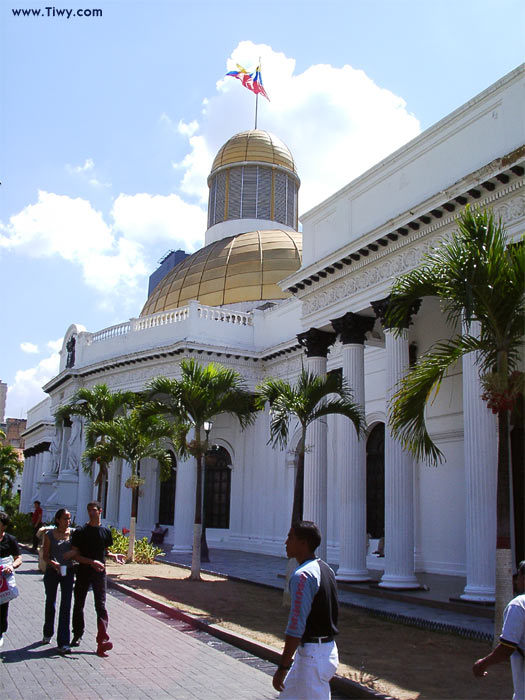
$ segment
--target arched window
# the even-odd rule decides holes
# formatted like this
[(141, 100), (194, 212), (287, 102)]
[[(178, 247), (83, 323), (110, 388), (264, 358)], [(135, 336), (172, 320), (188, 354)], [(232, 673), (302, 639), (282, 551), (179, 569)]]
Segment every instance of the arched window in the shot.
[(221, 446), (215, 446), (206, 453), (205, 460), (206, 472), (205, 477), (204, 500), (205, 524), (207, 529), (214, 528), (229, 529), (231, 486), (231, 458), (227, 450)]
[(176, 488), (176, 459), (173, 453), (170, 451), (169, 453), (171, 461), (171, 473), (169, 479), (160, 482), (160, 493), (158, 517), (158, 522), (163, 525), (173, 525), (174, 523), (175, 500)]
[(384, 536), (385, 516), (384, 459), (384, 447), (385, 427), (383, 423), (379, 423), (372, 430), (367, 440), (366, 451), (367, 483), (367, 495), (366, 499), (367, 507), (367, 531), (373, 539), (378, 539)]

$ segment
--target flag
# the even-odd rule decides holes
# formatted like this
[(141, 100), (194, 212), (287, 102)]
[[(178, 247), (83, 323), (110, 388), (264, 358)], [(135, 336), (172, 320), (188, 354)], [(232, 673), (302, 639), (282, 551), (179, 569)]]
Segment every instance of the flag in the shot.
[(238, 64), (237, 64), (237, 70), (229, 71), (226, 75), (239, 79), (242, 83), (244, 87), (248, 88), (249, 90), (253, 91), (253, 74), (248, 72), (245, 68)]
[(256, 94), (260, 94), (270, 101), (268, 96), (263, 86), (262, 81), (262, 77), (260, 69), (260, 66), (257, 66), (254, 78), (253, 79), (253, 90)]
[(237, 70), (229, 71), (226, 75), (240, 80), (245, 87), (256, 94), (256, 95), (261, 94), (269, 100), (269, 98), (263, 86), (260, 66), (257, 67), (255, 74), (249, 72), (239, 64), (237, 64)]

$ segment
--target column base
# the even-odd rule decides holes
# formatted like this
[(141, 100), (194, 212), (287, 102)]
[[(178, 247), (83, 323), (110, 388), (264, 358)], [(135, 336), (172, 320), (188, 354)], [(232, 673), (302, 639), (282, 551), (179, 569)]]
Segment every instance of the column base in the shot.
[(335, 577), (336, 580), (341, 582), (356, 583), (367, 582), (371, 580), (371, 578), (367, 569), (360, 570), (343, 569), (339, 568)]
[(460, 599), (466, 601), (482, 603), (495, 603), (495, 593), (494, 589), (479, 587), (472, 587), (466, 586), (464, 592), (460, 595)]
[(170, 551), (174, 553), (191, 553), (192, 551), (192, 545), (180, 545), (174, 544), (171, 549)]
[(409, 590), (422, 589), (421, 585), (415, 576), (394, 576), (383, 576), (378, 586), (386, 589)]

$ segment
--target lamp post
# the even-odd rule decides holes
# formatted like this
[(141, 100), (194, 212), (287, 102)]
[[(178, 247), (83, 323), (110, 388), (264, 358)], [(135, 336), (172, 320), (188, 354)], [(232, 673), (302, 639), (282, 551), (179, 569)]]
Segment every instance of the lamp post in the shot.
[(201, 508), (202, 516), (201, 553), (201, 562), (209, 562), (209, 551), (206, 538), (206, 479), (206, 456), (208, 451), (209, 441), (209, 435), (213, 426), (213, 421), (209, 420), (203, 421), (203, 428), (206, 437), (205, 442), (205, 449), (203, 457), (203, 463), (202, 467), (203, 473), (202, 486), (202, 504)]

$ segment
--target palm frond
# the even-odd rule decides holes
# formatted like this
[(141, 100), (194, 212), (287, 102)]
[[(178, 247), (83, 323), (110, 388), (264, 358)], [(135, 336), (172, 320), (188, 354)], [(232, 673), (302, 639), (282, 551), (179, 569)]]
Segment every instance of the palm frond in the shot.
[(432, 440), (426, 428), (425, 407), (433, 395), (437, 395), (442, 381), (451, 367), (465, 354), (480, 350), (480, 340), (470, 336), (465, 337), (457, 336), (456, 338), (436, 344), (430, 352), (422, 356), (417, 363), (401, 381), (390, 402), (390, 410), (389, 425), (392, 435), (419, 460), (427, 460), (433, 465), (443, 460), (442, 454)]

